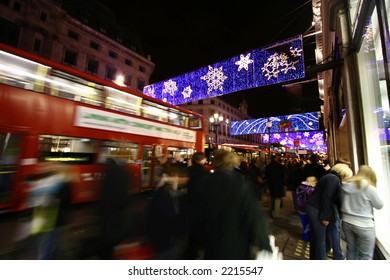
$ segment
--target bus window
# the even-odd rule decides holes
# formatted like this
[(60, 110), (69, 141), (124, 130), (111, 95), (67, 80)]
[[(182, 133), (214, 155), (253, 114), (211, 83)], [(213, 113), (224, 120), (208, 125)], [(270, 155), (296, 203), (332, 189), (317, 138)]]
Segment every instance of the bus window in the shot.
[(98, 155), (98, 163), (105, 164), (108, 158), (118, 158), (126, 160), (126, 163), (136, 163), (139, 148), (139, 144), (131, 142), (111, 141), (103, 141), (100, 151)]
[(180, 163), (184, 165), (188, 165), (189, 160), (192, 156), (194, 152), (194, 149), (183, 148), (175, 147), (170, 146), (169, 148), (168, 146), (168, 158), (172, 161)]
[(0, 132), (0, 204), (9, 202), (9, 197), (11, 189), (11, 184), (16, 173), (17, 165), (19, 161), (20, 155), (20, 146), (21, 138), (19, 134), (8, 133)]
[(44, 86), (47, 74), (50, 68), (41, 64), (1, 51), (0, 52), (0, 82), (8, 85), (29, 90), (33, 90), (39, 92), (44, 92)]
[(157, 120), (164, 122), (168, 122), (168, 108), (161, 105), (144, 100), (141, 108), (142, 110), (142, 116), (150, 119)]
[(109, 87), (105, 87), (106, 93), (106, 108), (138, 116), (141, 115), (141, 106), (142, 98), (131, 94), (126, 92), (120, 91)]
[(151, 145), (144, 145), (142, 151), (142, 164), (141, 183), (142, 183), (141, 187), (144, 188), (149, 188), (150, 186), (151, 174), (152, 166), (153, 146)]
[(39, 135), (39, 161), (47, 161), (62, 162), (80, 164), (89, 164), (93, 163), (95, 155), (96, 140), (91, 139), (87, 138), (80, 138), (64, 136), (52, 135)]
[(56, 70), (52, 70), (51, 74), (52, 78), (47, 80), (50, 92), (48, 93), (51, 95), (80, 102), (97, 106), (103, 106), (103, 87), (97, 84), (75, 76)]

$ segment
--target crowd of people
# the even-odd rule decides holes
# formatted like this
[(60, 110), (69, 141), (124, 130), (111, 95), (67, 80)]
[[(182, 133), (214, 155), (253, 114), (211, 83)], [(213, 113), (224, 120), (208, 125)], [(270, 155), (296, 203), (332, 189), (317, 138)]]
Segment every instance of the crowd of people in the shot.
[[(355, 177), (347, 160), (339, 159), (332, 167), (326, 159), (322, 160), (315, 153), (306, 159), (285, 160), (274, 154), (268, 164), (259, 158), (252, 159), (249, 164), (244, 159), (240, 159), (233, 153), (220, 150), (215, 153), (214, 164), (215, 170), (213, 174), (204, 168), (205, 157), (203, 153), (195, 153), (192, 159), (192, 165), (186, 168), (183, 174), (188, 177), (187, 188), (188, 192), (181, 201), (181, 213), (185, 218), (181, 219), (180, 246), (173, 258), (201, 259), (253, 259), (253, 246), (257, 250), (270, 250), (267, 236), (271, 234), (262, 210), (262, 197), (266, 194), (270, 200), (269, 216), (274, 219), (281, 218), (281, 208), (287, 191), (291, 191), (295, 210), (302, 223), (302, 238), (310, 243), (310, 260), (326, 260), (331, 253), (334, 260), (355, 259), (372, 259), (375, 245), (375, 229), (373, 209), (381, 209), (383, 204), (376, 191), (376, 179), (374, 170), (368, 166), (362, 165)], [(345, 252), (341, 245), (342, 235), (346, 244)], [(303, 204), (303, 208), (297, 209)]]
[[(373, 209), (382, 209), (383, 203), (376, 191), (376, 175), (373, 169), (363, 164), (355, 176), (347, 160), (339, 160), (331, 167), (327, 161), (323, 161), (314, 154), (307, 160), (297, 158), (290, 161), (282, 160), (279, 155), (273, 155), (268, 164), (260, 158), (253, 158), (249, 164), (235, 153), (224, 150), (216, 150), (213, 155), (213, 173), (205, 166), (206, 158), (204, 152), (194, 152), (189, 164), (173, 162), (161, 169), (161, 179), (151, 198), (145, 219), (147, 241), (150, 245), (156, 259), (231, 259), (244, 260), (255, 259), (260, 251), (272, 251), (270, 244), (271, 231), (262, 203), (264, 196), (269, 196), (269, 216), (273, 219), (281, 218), (281, 208), (287, 191), (292, 191), (293, 205), (302, 223), (302, 238), (310, 244), (310, 260), (327, 260), (330, 251), (336, 260), (372, 259), (375, 245), (375, 226)], [(98, 207), (99, 225), (97, 243), (99, 247), (97, 254), (100, 259), (114, 259), (114, 248), (124, 240), (126, 229), (126, 210), (129, 206), (128, 192), (131, 176), (118, 159), (109, 159), (106, 175), (103, 181), (101, 200)], [(49, 229), (41, 229), (35, 233), (42, 237), (38, 258), (45, 259), (54, 258), (54, 242), (60, 228), (66, 223), (66, 214), (70, 202), (71, 190), (69, 177), (65, 176), (65, 169), (58, 164), (54, 169), (51, 165), (47, 165), (39, 178), (32, 179), (32, 197), (35, 197), (35, 214), (42, 214), (43, 210), (53, 215), (49, 206), (54, 206), (56, 220)], [(342, 234), (346, 244), (346, 252), (341, 245)]]

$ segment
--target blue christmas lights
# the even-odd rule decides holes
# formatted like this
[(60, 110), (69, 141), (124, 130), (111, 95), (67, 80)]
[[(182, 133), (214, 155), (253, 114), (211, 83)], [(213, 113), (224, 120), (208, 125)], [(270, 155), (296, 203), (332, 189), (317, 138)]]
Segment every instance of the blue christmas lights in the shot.
[[(264, 144), (268, 144), (269, 142), (274, 143), (279, 143), (292, 149), (298, 148), (299, 149), (310, 150), (318, 152), (327, 152), (327, 148), (326, 144), (324, 140), (324, 131), (308, 131), (304, 132), (298, 132), (280, 133), (262, 134), (262, 140)], [(299, 146), (294, 146), (294, 140), (299, 140)]]
[(144, 94), (151, 96), (169, 103), (175, 105), (183, 104), (188, 102), (222, 95), (247, 89), (269, 85), (302, 78), (305, 76), (302, 36), (301, 35), (262, 48), (253, 50), (228, 59), (168, 80), (145, 86), (144, 90)]
[(293, 132), (300, 131), (319, 130), (319, 112), (309, 112), (311, 113), (294, 114), (290, 115), (278, 116), (267, 118), (252, 119), (250, 120), (236, 121), (231, 123), (231, 135), (258, 134), (264, 133), (268, 133), (268, 128), (267, 130), (266, 124), (268, 120), (272, 122), (272, 126), (270, 130), (271, 133), (278, 132)]

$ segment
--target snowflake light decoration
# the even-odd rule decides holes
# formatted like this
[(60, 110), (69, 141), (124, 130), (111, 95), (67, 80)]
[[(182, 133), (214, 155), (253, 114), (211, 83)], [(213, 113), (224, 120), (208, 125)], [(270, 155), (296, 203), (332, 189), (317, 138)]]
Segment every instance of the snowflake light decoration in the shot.
[(208, 66), (208, 70), (207, 74), (201, 77), (201, 79), (206, 81), (208, 88), (208, 89), (207, 93), (210, 94), (212, 90), (214, 90), (218, 89), (223, 92), (223, 86), (224, 82), (227, 78), (228, 77), (224, 75), (222, 66), (218, 68), (213, 68), (212, 66)]
[[(279, 53), (275, 52), (273, 55), (269, 56), (266, 63), (265, 62), (262, 68), (262, 71), (269, 81), (272, 78), (278, 78), (279, 73), (287, 74), (288, 71), (292, 70), (296, 70), (296, 69), (295, 65), (299, 62), (298, 60), (294, 60), (290, 61), (289, 56), (285, 53), (283, 52), (279, 54)], [(294, 49), (290, 47), (290, 52), (292, 57), (296, 57), (301, 56), (301, 49), (294, 48)]]
[(174, 96), (176, 91), (178, 90), (176, 83), (176, 82), (171, 79), (166, 82), (164, 82), (164, 86), (162, 91), (163, 95), (165, 93), (171, 94), (169, 95)]
[(145, 94), (151, 97), (156, 98), (155, 92), (154, 91), (154, 87), (152, 86), (150, 86), (145, 89)]
[(290, 49), (291, 56), (295, 57), (299, 57), (302, 56), (302, 51), (303, 51), (302, 49), (294, 48), (294, 50), (291, 46)]
[(250, 60), (250, 53), (249, 53), (245, 56), (241, 54), (240, 56), (240, 60), (235, 62), (235, 65), (238, 65), (238, 67), (237, 71), (241, 71), (239, 70), (244, 69), (247, 71), (248, 71), (248, 65), (254, 62), (251, 58)]
[(192, 91), (193, 91), (190, 86), (188, 86), (185, 88), (184, 89), (182, 93), (185, 99), (186, 98), (190, 98), (191, 96)]
[[(303, 78), (305, 74), (303, 44), (301, 35), (268, 45), (263, 48), (255, 49), (214, 64), (210, 64), (197, 70), (144, 87), (144, 93), (174, 105), (182, 104), (190, 101), (203, 99), (211, 97), (282, 82)], [(283, 54), (281, 50), (286, 50)], [(152, 89), (148, 87), (155, 87)]]

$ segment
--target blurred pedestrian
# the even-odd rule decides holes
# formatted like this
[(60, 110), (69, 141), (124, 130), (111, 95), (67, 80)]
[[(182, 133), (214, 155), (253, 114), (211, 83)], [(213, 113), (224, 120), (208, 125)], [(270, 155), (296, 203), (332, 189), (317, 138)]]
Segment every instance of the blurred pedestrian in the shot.
[(383, 203), (378, 194), (376, 188), (377, 178), (374, 170), (370, 167), (366, 165), (361, 165), (356, 175), (346, 180), (341, 188), (341, 201), (342, 223), (342, 227), (345, 237), (347, 245), (347, 252), (346, 256), (348, 260), (369, 260), (373, 259), (373, 255), (375, 244), (375, 226), (373, 208), (380, 209), (383, 207)]
[(101, 233), (101, 239), (100, 258), (107, 260), (114, 258), (114, 247), (122, 241), (125, 235), (126, 216), (128, 204), (128, 191), (130, 188), (130, 176), (127, 170), (124, 168), (122, 159), (116, 158), (107, 158), (108, 167), (103, 182), (100, 201)]
[(278, 155), (274, 155), (271, 157), (271, 161), (266, 167), (266, 176), (270, 193), (271, 199), (271, 205), (270, 209), (272, 218), (280, 218), (280, 210), (282, 202), (282, 199), (285, 195), (285, 188), (287, 181), (287, 174), (285, 166), (279, 162), (280, 156)]
[(303, 177), (306, 178), (312, 176), (316, 177), (318, 181), (319, 180), (320, 180), (322, 176), (323, 176), (327, 173), (323, 166), (317, 162), (320, 160), (319, 159), (318, 155), (313, 153), (310, 157), (310, 162), (303, 167)]
[(59, 258), (62, 252), (57, 252), (57, 246), (58, 238), (63, 227), (67, 224), (67, 220), (71, 203), (71, 184), (72, 178), (66, 166), (57, 163), (47, 162), (38, 165), (39, 173), (35, 177), (32, 183), (31, 196), (33, 206), (32, 235), (39, 235), (39, 242), (38, 259), (46, 260)]
[(316, 177), (312, 176), (311, 176), (302, 181), (301, 184), (297, 187), (296, 191), (297, 197), (297, 209), (298, 213), (302, 226), (303, 229), (302, 238), (304, 241), (310, 241), (310, 228), (306, 210), (306, 205), (309, 198), (310, 198), (314, 191), (318, 181)]
[(233, 153), (226, 150), (217, 150), (214, 155), (215, 172), (202, 177), (198, 185), (199, 189), (195, 198), (192, 217), (194, 224), (193, 230), (197, 230), (193, 234), (198, 240), (200, 245), (199, 250), (203, 252), (204, 259), (228, 259), (237, 260), (254, 259), (257, 251), (263, 249), (272, 251), (269, 240), (269, 232), (266, 221), (261, 208), (258, 202), (254, 197), (253, 192), (250, 188), (241, 172), (237, 171), (240, 163), (238, 156)]
[(353, 174), (352, 170), (347, 166), (349, 165), (339, 163), (333, 166), (330, 173), (321, 177), (313, 194), (307, 202), (306, 207), (311, 232), (310, 249), (310, 259), (315, 260), (326, 260), (326, 234), (327, 228), (331, 230), (332, 237), (333, 255), (334, 259), (344, 259), (340, 243), (340, 217), (339, 213), (340, 205), (340, 190), (342, 181), (352, 176)]
[(204, 163), (205, 165), (207, 159), (206, 158), (204, 153), (202, 152), (195, 152), (192, 157), (191, 160), (191, 165), (187, 167), (187, 170), (189, 178), (188, 180), (187, 187), (189, 199), (190, 201), (193, 195), (193, 193), (197, 190), (195, 190), (200, 179), (201, 178), (206, 175), (209, 174), (208, 170), (205, 168)]
[(205, 176), (210, 173), (204, 166), (207, 160), (205, 154), (202, 152), (195, 152), (191, 159), (191, 165), (187, 169), (188, 174), (189, 178), (187, 185), (187, 196), (186, 207), (184, 207), (185, 214), (188, 220), (187, 222), (189, 234), (188, 239), (188, 245), (184, 255), (183, 256), (184, 259), (198, 259), (199, 257), (197, 249), (198, 245), (196, 244), (197, 240), (191, 236), (191, 213), (193, 200), (198, 190), (198, 184), (201, 178)]
[(182, 205), (183, 201), (181, 196), (182, 194), (178, 189), (180, 178), (186, 176), (184, 169), (184, 167), (179, 164), (173, 164), (167, 169), (165, 181), (162, 186), (156, 189), (155, 194), (154, 192), (150, 206), (148, 210), (147, 225), (147, 232), (152, 246), (155, 252), (155, 258), (169, 260), (180, 258), (186, 246), (188, 230), (186, 223), (186, 217), (183, 216)]
[(289, 167), (288, 180), (288, 188), (291, 192), (292, 194), (293, 204), (295, 211), (298, 211), (297, 204), (297, 189), (300, 184), (304, 181), (306, 180), (303, 173), (304, 164), (303, 160), (301, 160), (298, 158), (293, 161), (293, 162), (290, 168)]
[(262, 198), (262, 194), (264, 190), (266, 184), (265, 171), (264, 162), (259, 158), (255, 158), (250, 161), (249, 168), (248, 167), (247, 175), (250, 180), (252, 188), (253, 188), (255, 197), (261, 202)]

